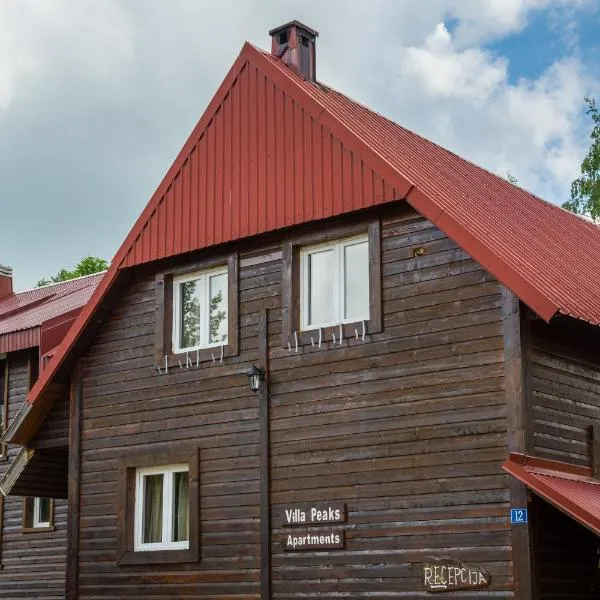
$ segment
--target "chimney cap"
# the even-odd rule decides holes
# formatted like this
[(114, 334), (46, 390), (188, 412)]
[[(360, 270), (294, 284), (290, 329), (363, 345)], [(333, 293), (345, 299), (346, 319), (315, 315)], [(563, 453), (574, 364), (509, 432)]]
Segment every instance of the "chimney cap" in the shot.
[(282, 31), (290, 28), (294, 26), (305, 31), (316, 38), (319, 35), (317, 31), (305, 25), (297, 20), (293, 20), (289, 22), (270, 30), (269, 32), (269, 36), (273, 36)]
[(0, 275), (6, 276), (8, 277), (12, 277), (13, 273), (13, 271), (12, 267), (0, 264)]

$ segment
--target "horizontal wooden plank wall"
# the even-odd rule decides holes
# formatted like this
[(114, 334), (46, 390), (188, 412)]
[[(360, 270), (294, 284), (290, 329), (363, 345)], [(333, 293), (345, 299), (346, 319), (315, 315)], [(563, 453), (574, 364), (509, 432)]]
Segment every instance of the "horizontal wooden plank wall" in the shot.
[[(349, 338), (341, 346), (329, 342), (319, 351), (306, 346), (301, 353), (271, 358), (272, 422), (273, 582), (274, 599), (285, 600), (303, 597), (334, 598), (380, 597), (393, 598), (422, 597), (422, 565), (426, 556), (441, 555), (484, 564), (492, 575), (491, 597), (508, 597), (512, 584), (507, 480), (499, 467), (506, 454), (506, 410), (503, 386), (503, 344), (501, 326), (501, 297), (498, 283), (426, 220), (410, 212), (382, 223), (384, 331), (363, 341)], [(284, 553), (281, 542), (290, 529), (282, 527), (284, 507), (294, 502), (339, 501), (347, 504), (348, 523), (334, 528), (345, 530), (346, 549), (327, 552)], [(413, 258), (414, 248), (424, 247), (424, 256)]]
[[(493, 576), (490, 598), (511, 598), (511, 575), (507, 477), (499, 468), (506, 454), (506, 410), (504, 400), (500, 285), (435, 228), (413, 212), (404, 210), (384, 223), (383, 238), (385, 327), (383, 333), (334, 346), (327, 340), (320, 350), (305, 346), (291, 352), (281, 344), (281, 240), (240, 255), (240, 356), (158, 376), (153, 370), (155, 319), (154, 272), (139, 275), (103, 325), (84, 359), (79, 598), (199, 598), (248, 600), (259, 598), (260, 564), (258, 397), (250, 392), (244, 370), (258, 358), (258, 315), (268, 307), (272, 405), (273, 598), (350, 598), (383, 592), (389, 598), (406, 598), (408, 593), (421, 593), (421, 563), (427, 554), (451, 553), (455, 558), (483, 563)], [(175, 445), (185, 441), (200, 447), (201, 557), (199, 564), (123, 567), (116, 566), (118, 461), (125, 454)], [(327, 553), (284, 554), (280, 549), (283, 504), (334, 499), (348, 504), (347, 549)], [(413, 247), (424, 246), (425, 256), (413, 259)]]
[[(170, 370), (168, 375), (157, 375), (153, 368), (155, 321), (155, 274), (137, 278), (100, 330), (83, 362), (83, 393), (81, 463), (81, 486), (78, 594), (79, 599), (151, 597), (156, 600), (177, 598), (248, 599), (258, 597), (260, 576), (258, 414), (258, 397), (250, 391), (244, 371), (257, 354), (257, 318), (265, 297), (277, 295), (272, 286), (259, 287), (248, 275), (280, 269), (277, 261), (241, 269), (241, 357), (225, 359), (224, 364), (204, 364), (198, 368)], [(183, 441), (199, 447), (200, 483), (200, 561), (196, 564), (119, 567), (116, 563), (117, 547), (118, 460), (131, 452), (153, 452), (163, 448), (179, 447)]]
[(69, 416), (68, 397), (64, 397), (56, 402), (45, 419), (36, 435), (30, 442), (30, 446), (37, 449), (51, 448), (55, 448), (59, 447), (68, 448)]
[(588, 428), (594, 423), (600, 424), (600, 360), (597, 349), (600, 338), (596, 327), (573, 323), (569, 327), (560, 321), (551, 325), (536, 321), (532, 328), (532, 354), (530, 370), (530, 392), (533, 409), (533, 450), (535, 455), (583, 465), (591, 465), (591, 453)]
[[(67, 500), (55, 500), (54, 505), (55, 531), (50, 531), (27, 533), (22, 532), (24, 498), (17, 496), (9, 496), (4, 499), (4, 516), (1, 554), (0, 559), (2, 566), (0, 570), (0, 598), (23, 598), (45, 600), (63, 600), (65, 591), (66, 531), (67, 513)], [(13, 419), (26, 397), (29, 382), (28, 357), (26, 353), (9, 355), (9, 420)], [(9, 461), (0, 463), (0, 476), (4, 472), (11, 460), (19, 452), (19, 447), (9, 447)]]

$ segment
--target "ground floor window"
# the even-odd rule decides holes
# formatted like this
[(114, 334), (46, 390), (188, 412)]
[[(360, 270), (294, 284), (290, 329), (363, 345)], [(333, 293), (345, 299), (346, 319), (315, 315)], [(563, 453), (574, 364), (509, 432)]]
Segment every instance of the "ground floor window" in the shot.
[(184, 563), (199, 561), (199, 456), (197, 448), (172, 448), (167, 445), (164, 449), (145, 454), (129, 454), (121, 460), (120, 489), (117, 508), (118, 531), (117, 563), (121, 565), (136, 564)]
[(47, 529), (53, 527), (53, 502), (51, 498), (29, 497), (25, 499), (23, 519), (23, 526), (25, 530), (32, 530)]
[(189, 465), (176, 465), (136, 469), (135, 536), (135, 551), (150, 551), (189, 548)]

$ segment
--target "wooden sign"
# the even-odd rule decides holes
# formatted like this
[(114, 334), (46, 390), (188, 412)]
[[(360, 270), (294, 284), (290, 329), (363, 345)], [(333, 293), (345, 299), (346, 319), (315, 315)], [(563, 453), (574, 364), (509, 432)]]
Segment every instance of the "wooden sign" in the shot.
[(425, 590), (432, 593), (459, 590), (486, 588), (490, 585), (491, 577), (488, 571), (480, 565), (468, 564), (446, 557), (438, 558), (432, 557), (425, 560), (427, 561), (423, 566), (423, 577)]
[(283, 526), (300, 526), (337, 523), (342, 523), (346, 521), (346, 508), (344, 503), (340, 502), (324, 502), (323, 503), (296, 505), (288, 506), (284, 507), (283, 522)]
[(338, 549), (344, 547), (344, 531), (329, 531), (322, 531), (295, 533), (286, 535), (283, 545), (285, 551), (318, 550)]

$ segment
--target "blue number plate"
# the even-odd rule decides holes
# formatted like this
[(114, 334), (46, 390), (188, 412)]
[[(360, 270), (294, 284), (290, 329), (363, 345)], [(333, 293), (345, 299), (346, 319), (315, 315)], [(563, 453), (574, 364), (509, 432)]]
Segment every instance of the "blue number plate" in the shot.
[(528, 510), (525, 508), (516, 508), (511, 510), (511, 524), (522, 524), (528, 522)]

